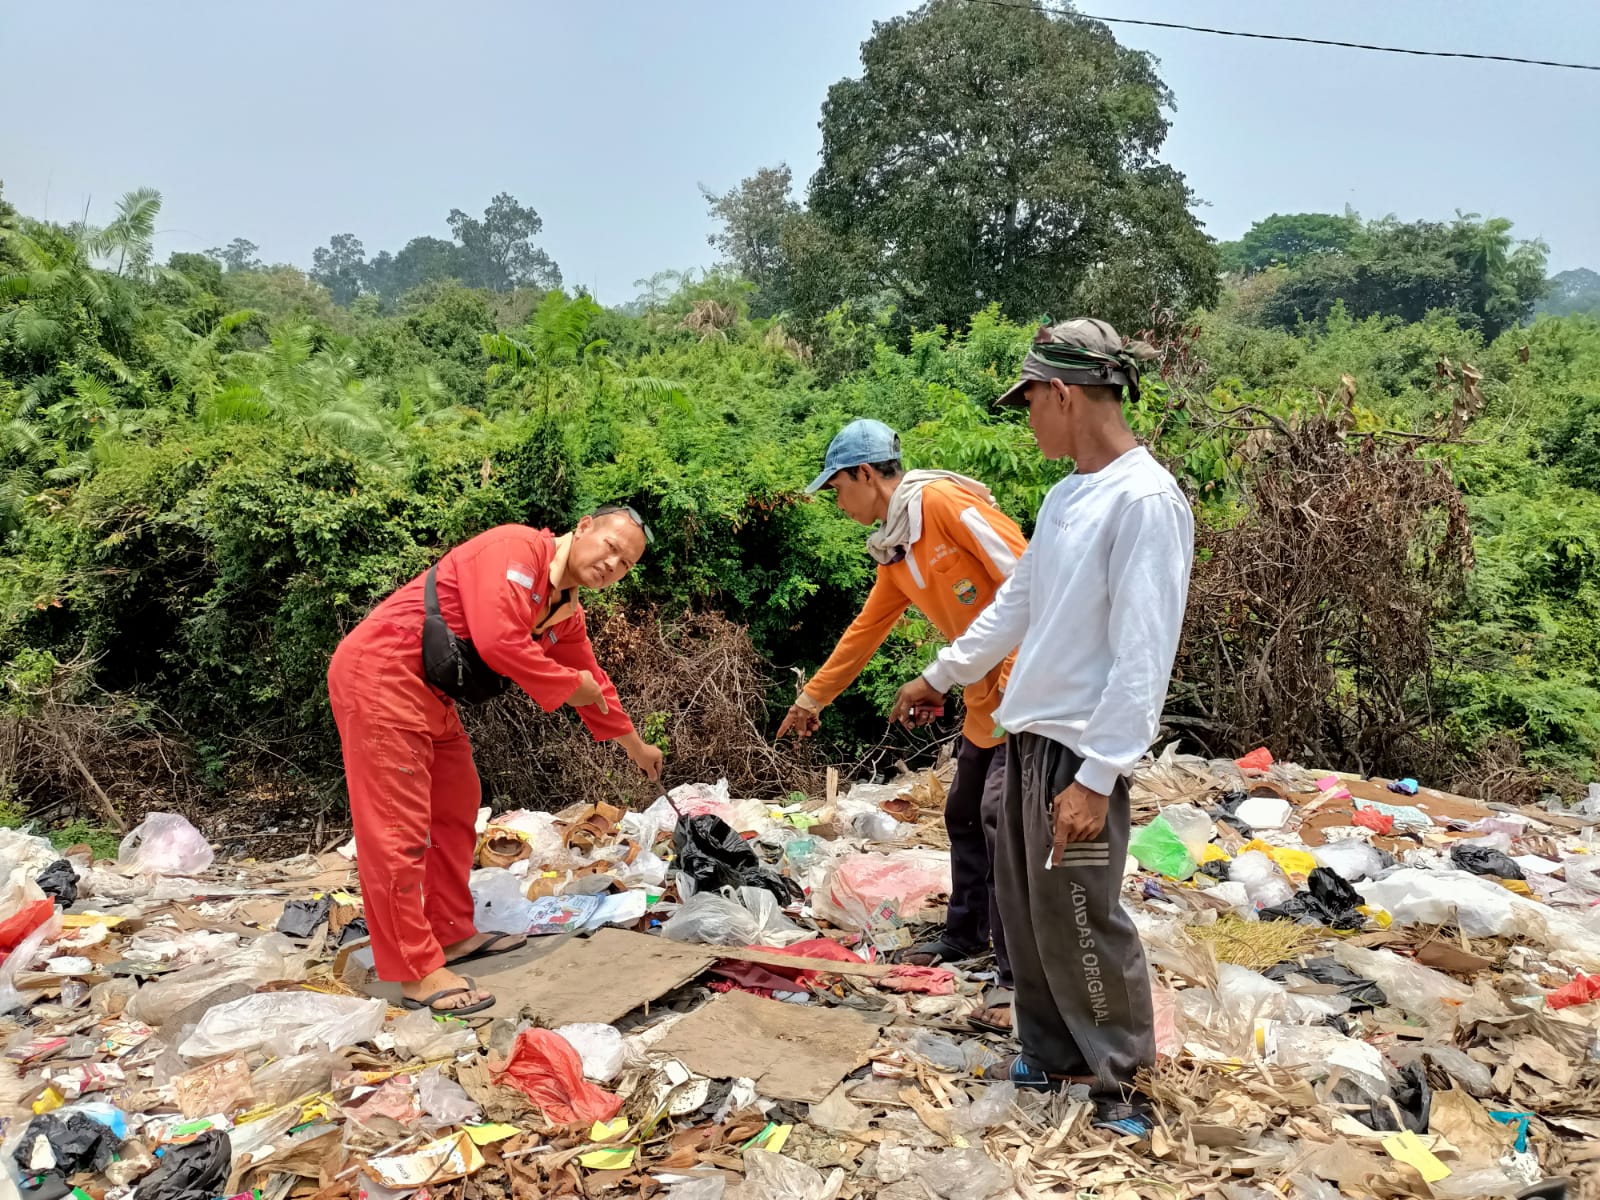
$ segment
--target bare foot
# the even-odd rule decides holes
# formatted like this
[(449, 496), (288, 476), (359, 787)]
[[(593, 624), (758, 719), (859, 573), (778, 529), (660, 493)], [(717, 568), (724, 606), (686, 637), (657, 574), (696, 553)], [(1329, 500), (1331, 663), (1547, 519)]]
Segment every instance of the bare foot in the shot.
[(454, 994), (439, 997), (430, 1007), (437, 1012), (448, 1012), (478, 1003), (491, 997), (489, 993), (480, 989), (469, 988), (466, 979), (446, 967), (441, 967), (418, 980), (402, 983), (402, 993), (408, 1000), (421, 1001), (442, 991), (454, 991)]
[(1011, 1004), (1005, 1003), (982, 1009), (977, 1015), (977, 1019), (995, 1027), (1010, 1031), (1013, 1027), (1013, 1017)]

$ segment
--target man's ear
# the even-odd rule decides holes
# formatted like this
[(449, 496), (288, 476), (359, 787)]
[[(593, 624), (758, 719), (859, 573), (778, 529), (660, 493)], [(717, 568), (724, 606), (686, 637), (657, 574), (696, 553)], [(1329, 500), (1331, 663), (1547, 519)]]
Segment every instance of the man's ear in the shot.
[(587, 533), (594, 523), (594, 518), (590, 515), (586, 514), (580, 518), (574, 528), (574, 533), (580, 536)]

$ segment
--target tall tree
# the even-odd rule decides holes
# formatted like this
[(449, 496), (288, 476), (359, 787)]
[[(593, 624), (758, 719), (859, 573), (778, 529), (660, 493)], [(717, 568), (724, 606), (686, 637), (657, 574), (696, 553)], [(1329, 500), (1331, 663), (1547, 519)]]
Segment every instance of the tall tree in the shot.
[(791, 196), (792, 174), (786, 163), (760, 170), (724, 194), (717, 194), (702, 186), (701, 191), (708, 204), (710, 215), (721, 223), (721, 231), (707, 236), (708, 243), (719, 250), (723, 261), (757, 286), (750, 303), (753, 316), (768, 316), (785, 308), (788, 302), (787, 287), (788, 263), (783, 244), (784, 230), (802, 213), (801, 205)]
[(313, 252), (313, 266), (309, 274), (311, 278), (326, 287), (336, 303), (348, 306), (361, 292), (368, 271), (362, 241), (353, 234), (345, 233), (332, 236), (327, 247), (318, 247)]
[(1547, 247), (1540, 240), (1514, 241), (1511, 221), (1501, 218), (1482, 219), (1476, 214), (1458, 214), (1454, 222), (1401, 222), (1391, 217), (1366, 223), (1344, 253), (1327, 253), (1305, 257), (1260, 307), (1263, 321), (1291, 329), (1300, 321), (1321, 322), (1339, 301), (1353, 317), (1394, 316), (1408, 322), (1421, 320), (1430, 310), (1444, 310), (1479, 328), (1487, 339), (1527, 319), (1546, 290), (1545, 270)]
[(468, 277), (470, 270), (463, 248), (453, 242), (430, 236), (412, 238), (396, 255), (383, 250), (368, 265), (366, 280), (369, 288), (390, 302), (424, 284)]
[(1245, 274), (1253, 273), (1274, 265), (1295, 266), (1314, 254), (1345, 253), (1362, 230), (1360, 218), (1351, 211), (1341, 215), (1318, 213), (1275, 214), (1256, 222), (1238, 241), (1220, 244), (1219, 249), (1224, 270)]
[(534, 244), (533, 240), (542, 229), (543, 221), (531, 206), (522, 206), (509, 193), (500, 193), (491, 200), (481, 220), (469, 216), (461, 210), (453, 208), (448, 219), (449, 226), (460, 244), (464, 266), (469, 273), (463, 282), (501, 292), (523, 287), (549, 290), (561, 287), (561, 271), (548, 254)]
[(236, 237), (225, 247), (215, 247), (205, 252), (207, 255), (221, 263), (227, 271), (259, 270), (263, 269), (263, 263), (256, 257), (259, 247), (253, 242), (241, 237)]
[[(909, 15), (878, 23), (862, 50), (863, 74), (832, 85), (822, 111), (822, 165), (810, 184), (809, 209), (841, 253), (859, 260), (868, 291), (888, 297), (915, 324), (963, 325), (972, 312), (994, 301), (1013, 317), (1068, 316), (1093, 302), (1098, 316), (1132, 325), (1155, 303), (1182, 308), (1215, 296), (1216, 250), (1188, 210), (1193, 198), (1181, 174), (1158, 161), (1172, 100), (1149, 55), (1121, 47), (1103, 24), (1071, 14), (1054, 15), (1030, 7), (933, 0)], [(809, 296), (829, 290), (810, 279), (800, 290)]]

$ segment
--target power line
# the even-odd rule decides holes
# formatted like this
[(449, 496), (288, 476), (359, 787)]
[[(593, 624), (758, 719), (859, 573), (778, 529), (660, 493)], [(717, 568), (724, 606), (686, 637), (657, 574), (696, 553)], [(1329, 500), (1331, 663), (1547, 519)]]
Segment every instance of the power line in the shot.
[(1105, 23), (1150, 27), (1260, 40), (1296, 43), (1425, 57), (1475, 60), (1585, 71), (1600, 71), (1600, 65), (1534, 59), (1503, 55), (1451, 51), (1427, 50), (1296, 36), (1224, 29), (1161, 21), (1101, 16), (1067, 9), (1056, 9), (1041, 5), (1011, 3), (1006, 0), (968, 0), (969, 3), (982, 3), (993, 7), (1028, 10), (1061, 16), (1076, 16)]

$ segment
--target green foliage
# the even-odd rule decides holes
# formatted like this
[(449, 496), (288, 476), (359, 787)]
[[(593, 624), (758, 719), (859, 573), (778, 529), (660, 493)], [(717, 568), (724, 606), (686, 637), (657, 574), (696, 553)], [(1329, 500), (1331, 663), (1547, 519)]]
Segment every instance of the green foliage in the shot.
[(1267, 218), (1224, 252), (1229, 268), (1250, 272), (1278, 264), (1290, 268), (1276, 277), (1271, 291), (1259, 301), (1259, 322), (1291, 330), (1302, 322), (1321, 324), (1339, 304), (1353, 317), (1392, 316), (1406, 322), (1422, 321), (1432, 311), (1443, 311), (1491, 338), (1527, 319), (1545, 290), (1546, 245), (1538, 241), (1512, 241), (1510, 220), (1459, 213), (1453, 222), (1400, 222), (1392, 217), (1363, 223), (1354, 215), (1305, 214)]
[[(949, 34), (952, 58), (994, 66), (1005, 94), (1064, 102), (1041, 70), (1067, 48), (1086, 58), (1071, 111), (1103, 117), (1115, 144), (1090, 156), (1121, 182), (1104, 203), (1139, 207), (1117, 257), (1101, 255), (1060, 293), (1037, 292), (1078, 249), (1043, 238), (1023, 256), (939, 276), (937, 286), (891, 287), (891, 271), (945, 271), (936, 242), (875, 243), (889, 217), (864, 211), (848, 229), (792, 207), (783, 178), (765, 172), (723, 198), (728, 257), (746, 272), (663, 272), (631, 314), (553, 289), (506, 296), (420, 271), (402, 296), (360, 281), (349, 307), (295, 268), (262, 268), (248, 243), (151, 267), (145, 244), (156, 197), (132, 192), (106, 231), (46, 225), (0, 210), (0, 659), (20, 687), (82, 654), (97, 685), (177, 721), (210, 784), (224, 784), (246, 732), (316, 780), (337, 762), (322, 680), (333, 645), (376, 601), (459, 541), (506, 520), (564, 527), (599, 502), (633, 503), (659, 535), (641, 568), (595, 606), (629, 613), (717, 610), (745, 626), (768, 667), (772, 703), (782, 708), (854, 615), (874, 575), (860, 528), (802, 491), (832, 435), (851, 418), (876, 416), (901, 431), (909, 466), (940, 466), (980, 477), (1024, 528), (1066, 467), (1039, 458), (1023, 415), (991, 404), (1014, 379), (1038, 312), (1060, 303), (1145, 304), (1150, 279), (1163, 294), (1191, 295), (1183, 275), (1181, 189), (1151, 158), (1165, 129), (1159, 81), (1094, 26), (1029, 13), (976, 17), (942, 1), (881, 31), (865, 74), (829, 100), (840, 138), (826, 186), (880, 142), (843, 119), (851, 111), (915, 131), (929, 114), (884, 92), (885, 79), (951, 82), (953, 130), (987, 110), (933, 59), (929, 31)], [(1434, 703), (1463, 757), (1513, 738), (1540, 771), (1585, 778), (1600, 746), (1600, 322), (1576, 315), (1513, 328), (1541, 250), (1512, 244), (1504, 222), (1363, 226), (1281, 217), (1239, 244), (1255, 265), (1194, 328), (1160, 335), (1163, 375), (1152, 372), (1128, 418), (1201, 502), (1201, 520), (1217, 528), (1239, 520), (1236, 482), (1247, 460), (1246, 422), (1324, 410), (1339, 393), (1352, 429), (1461, 433), (1447, 456), (1475, 524), (1476, 571), (1435, 631)], [(844, 762), (883, 737), (882, 714), (898, 685), (938, 651), (936, 632), (912, 613), (823, 722)], [(522, 280), (543, 268), (524, 255), (530, 218), (503, 205), (457, 231)], [(1395, 282), (1384, 299), (1336, 295), (1306, 324), (1263, 316), (1350, 264)], [(949, 217), (939, 198), (912, 190), (891, 197), (908, 229)], [(775, 313), (781, 295), (789, 313), (817, 312), (798, 343)], [(1385, 306), (1440, 279), (1448, 302)], [(666, 739), (666, 710), (641, 715), (647, 738)], [(1012, 52), (993, 36), (991, 21), (1016, 22)], [(993, 203), (988, 176), (969, 180), (974, 204)], [(1066, 172), (1083, 148), (1044, 159)], [(1467, 363), (1479, 398), (1462, 406)], [(856, 302), (826, 308), (836, 284)], [(929, 167), (973, 169), (959, 154)]]
[(1221, 266), (1224, 271), (1248, 274), (1261, 271), (1273, 266), (1295, 267), (1314, 255), (1347, 252), (1362, 228), (1359, 219), (1353, 214), (1300, 213), (1296, 214), (1276, 214), (1255, 223), (1239, 241), (1218, 245)]
[(116, 858), (123, 835), (109, 826), (99, 825), (79, 819), (76, 819), (46, 831), (46, 835), (53, 846), (59, 851), (64, 851), (73, 846), (81, 844), (89, 846), (96, 861)]

